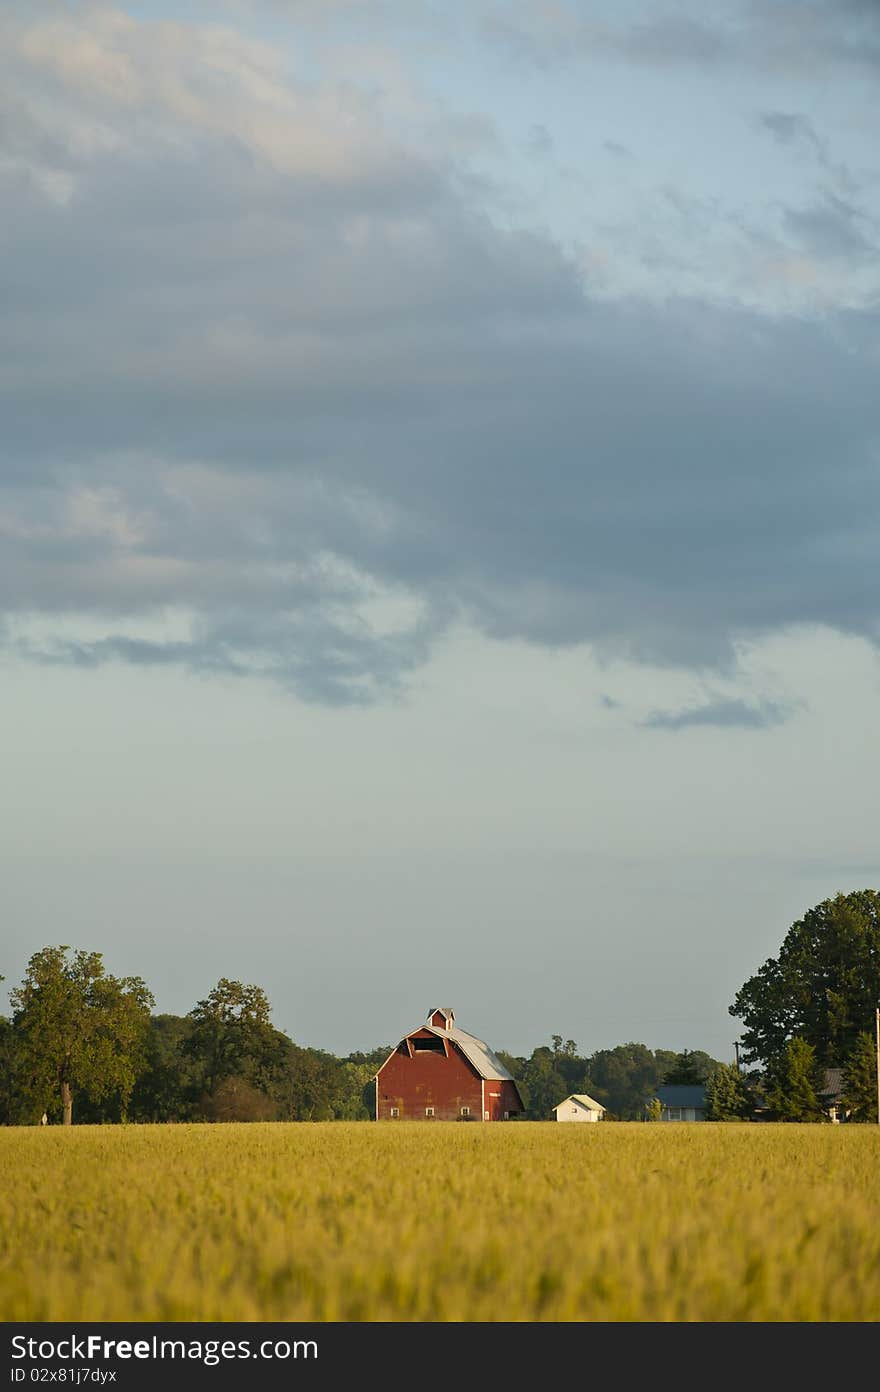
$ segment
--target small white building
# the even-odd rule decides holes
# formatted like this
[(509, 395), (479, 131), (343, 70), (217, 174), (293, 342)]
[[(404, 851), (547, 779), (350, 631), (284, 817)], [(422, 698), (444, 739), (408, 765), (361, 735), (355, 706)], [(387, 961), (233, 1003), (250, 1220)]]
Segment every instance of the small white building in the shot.
[(585, 1094), (573, 1094), (553, 1108), (557, 1122), (598, 1122), (605, 1116), (605, 1109), (601, 1104)]

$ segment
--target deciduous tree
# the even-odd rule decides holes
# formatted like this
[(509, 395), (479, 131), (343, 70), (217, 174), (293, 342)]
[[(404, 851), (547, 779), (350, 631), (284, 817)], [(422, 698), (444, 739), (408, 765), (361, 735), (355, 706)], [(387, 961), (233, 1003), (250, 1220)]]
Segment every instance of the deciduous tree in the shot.
[(189, 1029), (184, 1050), (200, 1065), (202, 1090), (209, 1095), (227, 1078), (239, 1077), (267, 1091), (279, 1061), (278, 1034), (270, 1021), (271, 1007), (263, 988), (222, 977), (205, 999), (199, 1001), (188, 1015)]
[(746, 1060), (768, 1062), (781, 1054), (788, 1040), (797, 1035), (815, 1049), (818, 1061), (825, 1067), (842, 1066), (861, 1031), (869, 1028), (880, 993), (880, 893), (866, 889), (829, 898), (810, 910), (788, 930), (777, 958), (771, 958), (741, 987), (729, 1011), (744, 1022), (743, 1040)]
[(554, 1056), (545, 1045), (535, 1049), (525, 1067), (523, 1078), (528, 1099), (526, 1106), (526, 1113), (529, 1118), (535, 1120), (552, 1120), (552, 1108), (564, 1099), (568, 1092), (564, 1075), (554, 1065)]
[(153, 998), (142, 979), (135, 977), (117, 978), (105, 973), (101, 953), (77, 951), (71, 959), (69, 946), (46, 947), (31, 957), (23, 983), (11, 993), (18, 1074), (24, 1091), (39, 1112), (50, 1106), (53, 1096), (60, 1099), (63, 1124), (71, 1125), (74, 1098), (79, 1091), (96, 1101), (117, 1091), (124, 1110), (132, 1091), (139, 1066)]

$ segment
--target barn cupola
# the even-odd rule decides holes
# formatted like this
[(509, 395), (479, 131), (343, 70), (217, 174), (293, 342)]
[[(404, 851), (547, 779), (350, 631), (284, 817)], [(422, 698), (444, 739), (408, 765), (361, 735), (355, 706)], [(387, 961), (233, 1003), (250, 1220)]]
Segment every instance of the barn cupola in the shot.
[(428, 1012), (427, 1023), (437, 1028), (449, 1030), (453, 1029), (455, 1020), (454, 1011), (450, 1008), (434, 1008)]

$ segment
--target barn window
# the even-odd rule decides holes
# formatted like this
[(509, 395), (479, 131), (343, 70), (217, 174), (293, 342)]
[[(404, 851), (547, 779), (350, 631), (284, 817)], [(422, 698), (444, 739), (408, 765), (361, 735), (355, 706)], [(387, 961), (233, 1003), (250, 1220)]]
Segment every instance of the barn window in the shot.
[(461, 1116), (470, 1116), (470, 1108), (467, 1106), (463, 1106), (461, 1109)]
[(432, 1052), (445, 1054), (445, 1048), (443, 1040), (436, 1036), (431, 1036), (427, 1038), (414, 1038), (411, 1042), (415, 1052)]
[(490, 1113), (487, 1109), (484, 1112), (484, 1120), (488, 1121), (490, 1118)]
[(426, 1117), (434, 1117), (434, 1106), (430, 1106), (425, 1108), (425, 1113)]
[(399, 1108), (393, 1106), (390, 1110), (390, 1116), (393, 1118), (399, 1117)]

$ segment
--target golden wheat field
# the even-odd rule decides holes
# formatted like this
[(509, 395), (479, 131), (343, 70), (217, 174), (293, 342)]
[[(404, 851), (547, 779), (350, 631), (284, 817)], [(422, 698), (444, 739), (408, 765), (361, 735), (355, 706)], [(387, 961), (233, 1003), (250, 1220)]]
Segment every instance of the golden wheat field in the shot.
[(0, 1314), (5, 1321), (48, 1320), (536, 1321), (874, 1321), (880, 1314), (880, 1127), (517, 1123), (508, 1125), (254, 1124), (5, 1129), (0, 1134)]

